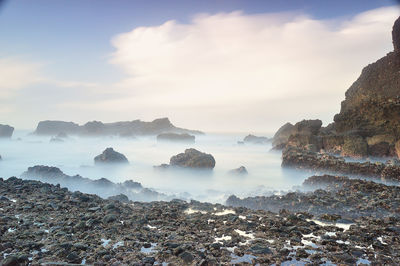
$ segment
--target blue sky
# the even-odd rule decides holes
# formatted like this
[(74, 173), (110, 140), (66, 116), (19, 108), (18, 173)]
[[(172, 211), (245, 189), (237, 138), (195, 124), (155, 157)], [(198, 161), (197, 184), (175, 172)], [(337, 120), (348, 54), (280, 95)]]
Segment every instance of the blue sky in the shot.
[[(394, 0), (341, 0), (337, 1), (303, 0), (274, 1), (270, 0), (200, 0), (154, 0), (150, 1), (120, 0), (115, 1), (107, 0), (58, 0), (54, 1), (48, 0), (6, 0), (0, 15), (0, 30), (2, 38), (0, 45), (1, 54), (27, 57), (34, 60), (40, 60), (59, 65), (54, 69), (49, 69), (50, 73), (62, 78), (87, 79), (97, 78), (106, 79), (119, 78), (119, 71), (105, 63), (107, 55), (113, 51), (110, 40), (115, 34), (128, 31), (136, 27), (157, 25), (169, 20), (177, 20), (183, 23), (187, 22), (194, 14), (205, 13), (231, 12), (239, 9), (248, 14), (294, 11), (302, 11), (316, 18), (330, 18), (342, 16), (349, 16), (378, 7), (394, 5)], [(77, 61), (79, 66), (80, 71), (76, 71)]]
[[(273, 13), (285, 13), (302, 14), (326, 27), (328, 21), (341, 21), (336, 24), (342, 26), (360, 13), (384, 7), (394, 6), (395, 2), (387, 0), (322, 1), (318, 0), (263, 1), (233, 0), (199, 1), (127, 1), (83, 0), (76, 1), (64, 0), (17, 0), (4, 1), (0, 14), (0, 58), (39, 65), (41, 75), (53, 82), (36, 82), (13, 91), (14, 98), (5, 98), (1, 102), (7, 101), (10, 107), (2, 111), (10, 116), (8, 123), (13, 122), (22, 127), (32, 127), (38, 120), (61, 118), (69, 120), (97, 119), (112, 120), (128, 119), (127, 115), (121, 116), (122, 110), (112, 115), (99, 113), (97, 109), (85, 110), (86, 116), (78, 116), (77, 108), (65, 107), (70, 105), (63, 105), (62, 97), (81, 98), (81, 101), (103, 99), (112, 91), (113, 97), (119, 95), (123, 98), (127, 97), (123, 90), (114, 90), (114, 85), (118, 84), (128, 76), (134, 77), (138, 67), (129, 67), (137, 61), (137, 55), (132, 55), (136, 61), (121, 63), (121, 57), (117, 58), (114, 53), (123, 50), (127, 42), (115, 44), (113, 40), (119, 35), (130, 32), (139, 27), (144, 27), (151, 30), (173, 19), (178, 24), (172, 27), (173, 34), (169, 32), (168, 38), (179, 32), (182, 25), (195, 25), (193, 18), (203, 13), (208, 14), (210, 21), (213, 15), (221, 13), (230, 14), (235, 11), (242, 12), (234, 20), (245, 24), (257, 15), (268, 17)], [(131, 119), (139, 118), (148, 119), (156, 115), (173, 115), (184, 107), (169, 113), (166, 105), (164, 113), (162, 109), (151, 113), (131, 111)], [(96, 93), (78, 85), (58, 86), (57, 84), (66, 82), (87, 83), (95, 83), (110, 87), (108, 92), (103, 88), (97, 90), (102, 92)], [(216, 102), (209, 107), (216, 112), (221, 109), (233, 109), (234, 103), (230, 106), (223, 104), (220, 108)], [(149, 58), (144, 62), (154, 62), (154, 67), (161, 63), (143, 51)], [(289, 118), (286, 116), (275, 120), (274, 126)], [(41, 97), (55, 103), (47, 105), (40, 101)], [(135, 88), (130, 87), (129, 97), (136, 95)], [(222, 130), (215, 126), (221, 123), (217, 121), (209, 127), (216, 130)], [(227, 117), (236, 115), (227, 111), (220, 116)], [(247, 125), (244, 130), (249, 130), (260, 122)], [(190, 126), (182, 117), (176, 120)], [(270, 130), (257, 126), (257, 131)], [(379, 50), (383, 52), (388, 50), (386, 45)], [(31, 116), (23, 116), (27, 112), (33, 111)], [(157, 103), (149, 103), (149, 109)], [(25, 97), (25, 101), (21, 102), (19, 97)], [(340, 88), (341, 94), (346, 88)], [(336, 110), (331, 110), (329, 116)], [(248, 20), (241, 20), (244, 16)], [(361, 71), (354, 69), (355, 73)], [(204, 127), (209, 126), (204, 122)]]

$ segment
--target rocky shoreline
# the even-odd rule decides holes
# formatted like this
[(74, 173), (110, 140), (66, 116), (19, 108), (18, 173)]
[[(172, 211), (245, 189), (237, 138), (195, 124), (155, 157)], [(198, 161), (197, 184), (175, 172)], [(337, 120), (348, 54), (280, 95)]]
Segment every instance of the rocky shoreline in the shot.
[(364, 162), (351, 162), (345, 161), (345, 159), (341, 157), (337, 157), (326, 153), (319, 153), (293, 147), (287, 147), (282, 153), (282, 167), (286, 167), (311, 171), (321, 171), (344, 175), (351, 175), (379, 179), (383, 181), (394, 182), (400, 182), (400, 165), (397, 159), (389, 160), (385, 163), (368, 161)]
[(289, 265), (293, 263), (371, 264), (400, 264), (400, 240), (398, 236), (400, 231), (400, 219), (395, 216), (387, 216), (383, 218), (375, 218), (371, 216), (356, 218), (344, 226), (336, 220), (336, 224), (328, 221), (322, 222), (320, 218), (304, 212), (293, 213), (285, 210), (275, 213), (260, 210), (256, 211), (241, 207), (228, 209), (222, 205), (174, 200), (169, 202), (134, 202), (124, 203), (112, 200), (104, 200), (97, 196), (78, 192), (73, 193), (64, 188), (35, 181), (22, 180), (14, 177), (6, 180), (0, 179), (0, 226), (1, 230), (0, 259), (2, 265), (32, 264), (36, 265), (73, 264), (115, 265), (126, 264), (146, 265), (169, 263), (180, 265), (186, 264), (205, 265), (258, 263), (262, 265), (269, 264)]

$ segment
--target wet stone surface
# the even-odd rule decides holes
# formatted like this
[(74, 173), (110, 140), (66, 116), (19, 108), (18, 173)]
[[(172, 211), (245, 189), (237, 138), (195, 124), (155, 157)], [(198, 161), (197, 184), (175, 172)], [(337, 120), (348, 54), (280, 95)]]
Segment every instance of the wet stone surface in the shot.
[(55, 263), (110, 265), (131, 264), (144, 265), (159, 264), (165, 262), (177, 265), (190, 264), (201, 265), (236, 264), (290, 264), (295, 262), (312, 263), (355, 264), (360, 263), (399, 264), (400, 234), (400, 220), (396, 217), (387, 217), (381, 218), (365, 217), (353, 219), (345, 226), (332, 215), (323, 218), (333, 220), (321, 222), (321, 218), (307, 213), (295, 213), (282, 210), (278, 213), (252, 210), (244, 208), (230, 208), (216, 204), (180, 201), (143, 203), (137, 202), (124, 203), (113, 200), (105, 200), (93, 195), (71, 192), (58, 186), (12, 178), (5, 180), (0, 179), (0, 261), (5, 265)]

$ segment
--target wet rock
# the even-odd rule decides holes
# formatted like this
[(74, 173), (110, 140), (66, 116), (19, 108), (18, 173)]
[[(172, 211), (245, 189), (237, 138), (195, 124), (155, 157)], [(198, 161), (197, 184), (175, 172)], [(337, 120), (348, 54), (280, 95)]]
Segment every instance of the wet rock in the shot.
[(104, 150), (102, 154), (99, 155), (94, 158), (95, 164), (117, 164), (115, 163), (121, 164), (125, 164), (129, 163), (127, 158), (122, 154), (118, 152), (114, 151), (114, 149), (112, 148), (108, 148)]
[(184, 153), (181, 153), (170, 158), (170, 165), (173, 166), (177, 166), (187, 168), (213, 169), (215, 165), (215, 161), (214, 157), (210, 154), (207, 154), (199, 151), (195, 149), (191, 148), (192, 149), (186, 149)]

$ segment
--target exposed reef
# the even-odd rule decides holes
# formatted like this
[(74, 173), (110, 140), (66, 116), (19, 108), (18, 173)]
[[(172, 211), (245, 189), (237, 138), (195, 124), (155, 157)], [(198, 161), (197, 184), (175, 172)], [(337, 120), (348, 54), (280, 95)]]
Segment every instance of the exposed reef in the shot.
[(299, 169), (309, 170), (319, 172), (324, 171), (326, 172), (344, 175), (350, 175), (373, 178), (379, 179), (383, 181), (396, 182), (400, 182), (400, 165), (398, 161), (394, 160), (388, 160), (387, 163), (375, 162), (349, 162), (342, 158), (333, 156), (325, 153), (318, 153), (298, 148), (288, 147), (282, 153), (282, 167), (289, 167)]
[(377, 218), (393, 217), (400, 218), (400, 187), (387, 185), (358, 179), (351, 179), (347, 177), (339, 176), (323, 175), (325, 176), (314, 176), (305, 180), (302, 187), (303, 191), (312, 190), (308, 192), (297, 191), (288, 193), (284, 195), (275, 195), (267, 197), (263, 196), (251, 197), (240, 199), (233, 195), (228, 198), (226, 202), (227, 206), (241, 207), (245, 207), (258, 210), (259, 209), (275, 212), (278, 212), (284, 209), (293, 212), (307, 212), (316, 216), (329, 214), (338, 216), (334, 221), (342, 218), (351, 219), (370, 216)]
[(167, 263), (178, 265), (199, 265), (256, 264), (262, 265), (323, 264), (338, 264), (342, 265), (366, 263), (376, 265), (400, 265), (400, 241), (398, 235), (400, 231), (400, 220), (395, 217), (376, 218), (368, 216), (347, 221), (328, 214), (317, 217), (305, 212), (293, 213), (283, 210), (278, 214), (265, 211), (255, 211), (244, 208), (227, 209), (222, 205), (179, 201), (146, 203), (136, 202), (123, 203), (115, 200), (105, 200), (95, 195), (72, 192), (58, 186), (13, 178), (5, 180), (0, 179), (0, 255), (0, 263), (7, 265), (29, 264), (38, 265), (94, 264), (99, 265), (147, 265)]

